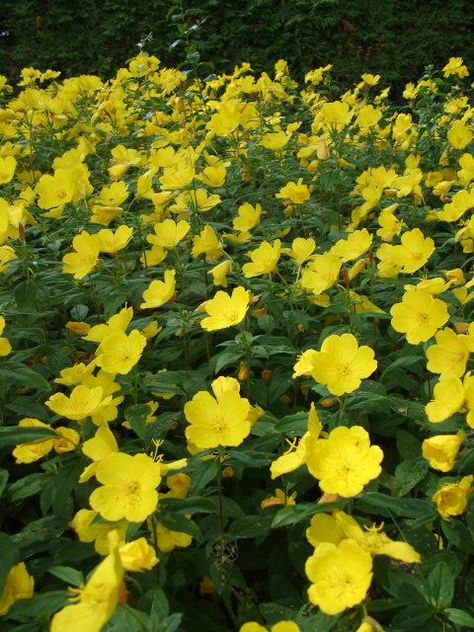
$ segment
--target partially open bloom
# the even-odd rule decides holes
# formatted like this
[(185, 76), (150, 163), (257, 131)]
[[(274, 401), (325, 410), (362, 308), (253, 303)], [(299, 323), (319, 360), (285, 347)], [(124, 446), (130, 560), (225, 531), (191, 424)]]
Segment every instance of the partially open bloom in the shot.
[(0, 597), (0, 616), (5, 615), (17, 600), (30, 599), (33, 597), (34, 585), (34, 579), (29, 574), (23, 561), (12, 567), (7, 577), (3, 592)]
[(432, 499), (435, 504), (438, 511), (442, 518), (448, 519), (452, 516), (462, 515), (467, 507), (468, 496), (473, 490), (472, 484), (474, 479), (472, 475), (464, 476), (459, 482), (444, 485), (433, 495)]
[(280, 257), (281, 247), (281, 241), (277, 238), (272, 245), (268, 242), (262, 242), (258, 248), (248, 253), (252, 263), (247, 263), (242, 266), (243, 275), (247, 278), (251, 278), (274, 272), (277, 266), (277, 263)]
[(122, 586), (124, 572), (117, 547), (96, 567), (86, 585), (79, 589), (69, 589), (74, 596), (71, 599), (74, 603), (65, 607), (54, 615), (51, 624), (51, 632), (63, 632), (67, 630), (71, 632), (100, 632), (112, 616), (118, 604), (119, 593)]
[(150, 309), (159, 307), (165, 304), (171, 300), (175, 294), (176, 289), (175, 278), (175, 270), (166, 270), (164, 273), (164, 281), (156, 280), (152, 281), (143, 294), (143, 302), (140, 306), (141, 309)]
[(456, 457), (465, 438), (463, 431), (456, 434), (437, 435), (424, 440), (422, 444), (422, 451), (423, 457), (429, 461), (430, 466), (434, 469), (444, 472), (448, 472), (453, 468)]

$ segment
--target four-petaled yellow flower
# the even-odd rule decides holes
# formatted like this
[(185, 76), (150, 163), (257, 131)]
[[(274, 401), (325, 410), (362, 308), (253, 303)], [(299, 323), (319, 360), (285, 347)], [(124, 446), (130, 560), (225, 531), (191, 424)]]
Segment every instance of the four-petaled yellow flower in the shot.
[(213, 298), (203, 304), (203, 308), (208, 315), (201, 322), (201, 327), (207, 331), (213, 331), (227, 328), (239, 324), (244, 319), (247, 312), (250, 300), (250, 292), (239, 286), (233, 290), (231, 296), (223, 291), (218, 291)]
[(277, 238), (272, 245), (268, 242), (262, 242), (258, 248), (246, 254), (251, 259), (251, 263), (243, 264), (242, 271), (246, 278), (251, 278), (274, 272), (277, 266), (277, 263), (280, 257), (281, 247), (281, 241)]
[(309, 472), (317, 479), (323, 492), (331, 494), (337, 494), (345, 498), (350, 498), (359, 495), (366, 484), (378, 477), (381, 471), (380, 464), (383, 458), (383, 453), (380, 447), (370, 444), (369, 435), (365, 429), (360, 426), (354, 426), (350, 428), (340, 426), (330, 432), (327, 439), (320, 439), (306, 444), (306, 460)]
[(249, 417), (251, 406), (247, 399), (240, 396), (238, 382), (235, 389), (233, 383), (226, 384), (222, 382), (222, 377), (212, 383), (213, 390), (216, 397), (205, 391), (199, 391), (190, 401), (185, 404), (184, 411), (186, 418), (190, 425), (185, 429), (186, 439), (200, 449), (208, 449), (220, 446), (235, 447), (240, 445), (250, 432), (251, 424)]
[(447, 306), (442, 300), (435, 298), (426, 290), (413, 288), (406, 291), (402, 298), (402, 302), (394, 304), (390, 310), (392, 316), (391, 325), (395, 331), (406, 334), (406, 340), (411, 344), (417, 345), (421, 342), (425, 342), (434, 336), (438, 330), (449, 320), (449, 314)]
[(71, 420), (82, 421), (98, 411), (101, 407), (109, 404), (112, 400), (111, 396), (104, 397), (103, 388), (100, 386), (89, 388), (84, 385), (78, 385), (72, 391), (70, 397), (68, 397), (62, 393), (57, 393), (50, 397), (45, 403), (53, 412), (60, 416)]
[(354, 539), (344, 539), (338, 545), (331, 543), (321, 543), (315, 550), (313, 554), (306, 562), (305, 568), (306, 574), (311, 582), (308, 592), (309, 601), (320, 608), (326, 614), (335, 615), (362, 602), (366, 596), (372, 581), (372, 556)]
[(101, 367), (105, 372), (114, 374), (118, 373), (124, 375), (129, 373), (132, 368), (136, 365), (140, 358), (147, 341), (146, 337), (137, 330), (133, 330), (128, 336), (124, 331), (117, 330), (107, 335), (100, 344), (97, 351), (97, 365)]
[(176, 290), (175, 275), (176, 274), (175, 270), (166, 270), (164, 273), (164, 281), (156, 280), (152, 281), (143, 294), (143, 302), (140, 306), (141, 309), (150, 309), (159, 307), (165, 304), (171, 300), (175, 294)]
[(75, 279), (79, 280), (83, 278), (94, 270), (98, 262), (100, 249), (100, 242), (97, 235), (92, 235), (83, 230), (81, 233), (73, 238), (72, 245), (74, 252), (66, 254), (63, 258), (63, 272), (66, 274), (72, 274)]
[(155, 511), (158, 503), (158, 493), (156, 489), (161, 481), (161, 465), (145, 454), (137, 454), (133, 456), (122, 453), (111, 453), (98, 463), (95, 474), (96, 478), (102, 486), (94, 490), (89, 498), (91, 507), (107, 520), (114, 521), (124, 519), (130, 522), (141, 523)]
[(338, 396), (352, 392), (360, 386), (362, 379), (369, 377), (377, 369), (377, 363), (375, 359), (373, 350), (367, 346), (359, 346), (356, 338), (351, 334), (331, 335), (324, 340), (320, 352), (310, 349), (303, 353), (294, 367), (293, 378), (302, 375), (309, 375), (319, 383), (325, 385), (331, 393)]

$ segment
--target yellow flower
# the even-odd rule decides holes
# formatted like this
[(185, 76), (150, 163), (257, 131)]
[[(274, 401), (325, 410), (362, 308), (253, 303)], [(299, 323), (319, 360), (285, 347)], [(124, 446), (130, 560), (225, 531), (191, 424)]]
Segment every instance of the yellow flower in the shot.
[(456, 76), (462, 78), (469, 76), (469, 72), (467, 68), (463, 63), (463, 59), (460, 57), (450, 57), (449, 61), (443, 68), (443, 74), (445, 78), (452, 76)]
[(94, 270), (98, 262), (100, 249), (100, 243), (97, 235), (91, 235), (85, 231), (73, 237), (72, 246), (75, 252), (67, 254), (63, 257), (63, 272), (66, 274), (73, 274), (75, 279), (80, 280)]
[(240, 396), (238, 382), (235, 388), (225, 388), (221, 377), (212, 383), (215, 398), (205, 391), (199, 391), (190, 402), (185, 403), (184, 412), (187, 420), (190, 425), (185, 429), (186, 439), (200, 449), (214, 448), (220, 446), (236, 447), (240, 445), (250, 432), (251, 424), (249, 417), (251, 407), (248, 400)]
[(4, 185), (11, 181), (14, 175), (17, 164), (16, 159), (12, 156), (7, 156), (5, 157), (0, 157), (0, 185)]
[(75, 515), (70, 525), (76, 533), (80, 541), (85, 543), (94, 542), (94, 547), (97, 553), (101, 555), (106, 555), (110, 552), (109, 534), (116, 531), (119, 541), (124, 542), (128, 526), (128, 522), (124, 520), (116, 522), (108, 522), (96, 520), (99, 514), (95, 511), (85, 509), (81, 509)]
[(474, 136), (473, 132), (460, 120), (455, 120), (451, 125), (448, 131), (447, 136), (448, 141), (451, 146), (455, 149), (464, 149), (472, 140)]
[(164, 281), (153, 280), (143, 294), (143, 302), (140, 306), (141, 309), (151, 309), (159, 307), (170, 301), (175, 294), (176, 289), (175, 278), (176, 270), (166, 270), (164, 273)]
[(221, 286), (226, 288), (228, 284), (227, 280), (227, 276), (232, 269), (232, 262), (229, 260), (225, 260), (215, 266), (207, 272), (208, 275), (212, 275), (213, 281), (214, 286)]
[(365, 129), (373, 127), (378, 123), (382, 116), (381, 110), (371, 105), (366, 105), (361, 108), (357, 117), (356, 122), (361, 129)]
[[(58, 427), (53, 431), (57, 433), (56, 438), (53, 433), (50, 438), (42, 439), (32, 442), (21, 444), (15, 447), (12, 453), (16, 460), (16, 464), (25, 463), (32, 463), (49, 454), (54, 448), (57, 453), (63, 453), (73, 451), (80, 442), (79, 434), (75, 430), (63, 427)], [(33, 418), (23, 418), (18, 422), (18, 427), (36, 427), (54, 430), (47, 424)]]
[(469, 348), (465, 341), (467, 336), (458, 335), (452, 330), (447, 328), (437, 332), (435, 336), (436, 344), (431, 346), (426, 351), (427, 361), (427, 369), (433, 373), (441, 374), (450, 373), (454, 376), (459, 377), (465, 374), (467, 362), (469, 358)]
[(223, 247), (212, 227), (210, 225), (206, 225), (204, 229), (197, 235), (193, 239), (193, 245), (191, 253), (193, 258), (197, 257), (201, 254), (205, 254), (207, 262), (215, 261), (221, 257), (223, 251)]
[(95, 472), (97, 468), (98, 462), (110, 454), (119, 451), (117, 442), (112, 432), (107, 425), (99, 427), (94, 436), (94, 437), (84, 442), (82, 446), (82, 452), (94, 462), (87, 466), (82, 473), (79, 479), (80, 484), (81, 483), (85, 482), (95, 475)]
[(377, 366), (373, 350), (367, 346), (358, 346), (357, 340), (351, 333), (341, 335), (332, 335), (327, 337), (322, 344), (320, 352), (306, 353), (302, 360), (295, 364), (293, 377), (310, 374), (318, 383), (325, 385), (331, 393), (338, 396), (352, 392), (360, 386), (361, 380), (368, 377), (376, 370)]
[(263, 135), (261, 140), (259, 144), (266, 148), (274, 151), (278, 151), (282, 149), (288, 142), (292, 134), (286, 134), (283, 130), (279, 130), (279, 131), (267, 133)]
[(300, 282), (302, 288), (308, 292), (318, 296), (330, 288), (336, 283), (339, 276), (341, 265), (341, 261), (339, 257), (329, 252), (321, 255), (314, 255), (311, 262), (303, 269)]
[(422, 453), (424, 458), (429, 461), (430, 466), (434, 469), (444, 472), (448, 472), (453, 468), (456, 457), (465, 438), (463, 431), (456, 434), (438, 435), (424, 440), (422, 444)]
[(310, 199), (310, 193), (309, 189), (307, 185), (303, 184), (303, 180), (301, 177), (296, 183), (291, 181), (287, 183), (284, 187), (282, 187), (275, 197), (286, 200), (290, 200), (294, 204), (302, 204)]
[(339, 257), (342, 263), (357, 259), (365, 253), (370, 247), (374, 236), (372, 235), (366, 229), (353, 231), (346, 239), (341, 239), (330, 249), (329, 253), (338, 257)]
[(433, 495), (432, 500), (436, 505), (438, 511), (442, 518), (448, 519), (452, 516), (457, 516), (462, 514), (466, 510), (468, 497), (472, 490), (472, 484), (474, 477), (470, 475), (464, 477), (457, 483), (444, 485)]
[(317, 606), (326, 614), (335, 615), (362, 602), (366, 596), (372, 580), (372, 556), (353, 539), (345, 539), (337, 546), (332, 543), (323, 543), (318, 546), (311, 557), (306, 561), (305, 572), (312, 584), (308, 590), (308, 596), (311, 603)]
[(429, 237), (425, 238), (422, 232), (418, 227), (414, 229), (404, 233), (401, 238), (401, 245), (397, 250), (397, 254), (400, 266), (403, 273), (410, 274), (418, 270), (424, 266), (435, 250), (435, 245), (433, 240)]
[(449, 314), (447, 306), (442, 300), (433, 297), (428, 291), (420, 289), (410, 289), (403, 294), (402, 302), (394, 304), (390, 310), (392, 316), (391, 323), (394, 330), (401, 333), (405, 333), (407, 341), (411, 344), (418, 344), (421, 342), (425, 342), (435, 335), (439, 328), (446, 324), (449, 319)]
[(125, 570), (135, 572), (142, 572), (146, 570), (151, 570), (159, 561), (152, 546), (150, 546), (144, 537), (142, 537), (123, 545), (119, 548), (119, 553), (122, 564)]
[(345, 498), (357, 496), (368, 482), (378, 477), (381, 471), (380, 464), (383, 458), (383, 453), (380, 447), (370, 444), (369, 434), (360, 426), (354, 426), (350, 428), (340, 426), (331, 431), (327, 439), (319, 439), (306, 445), (307, 455), (306, 459), (309, 471), (317, 479), (323, 492), (331, 494), (335, 493)]
[(74, 596), (72, 600), (76, 602), (65, 607), (54, 615), (51, 624), (50, 632), (63, 632), (67, 630), (71, 632), (100, 632), (112, 616), (117, 606), (120, 590), (122, 586), (124, 573), (119, 554), (116, 546), (111, 553), (95, 568), (86, 585), (79, 589), (70, 589)]
[(312, 401), (308, 415), (308, 430), (299, 441), (295, 449), (295, 444), (288, 441), (290, 445), (290, 449), (271, 463), (270, 470), (272, 480), (284, 474), (292, 472), (302, 466), (306, 461), (308, 443), (312, 441), (317, 440), (322, 429), (322, 426), (316, 411), (314, 403)]
[(316, 548), (322, 543), (328, 542), (338, 545), (342, 540), (350, 538), (356, 540), (358, 544), (373, 556), (385, 555), (405, 563), (420, 563), (420, 555), (408, 543), (392, 540), (375, 525), (370, 528), (362, 529), (354, 518), (342, 511), (336, 510), (331, 516), (324, 514), (318, 514), (314, 515), (306, 532), (306, 536), (309, 542)]
[(91, 507), (107, 520), (114, 521), (125, 519), (130, 522), (142, 522), (155, 511), (158, 503), (158, 494), (156, 490), (161, 481), (161, 469), (159, 464), (150, 457), (144, 454), (131, 455), (122, 453), (113, 453), (98, 462), (95, 476), (102, 486), (94, 490), (89, 498)]
[(251, 278), (265, 274), (269, 274), (275, 270), (279, 259), (281, 250), (281, 241), (277, 238), (272, 244), (265, 241), (261, 243), (259, 247), (247, 254), (247, 255), (253, 262), (244, 264), (242, 268), (242, 272), (246, 278)]
[(96, 236), (99, 242), (100, 252), (111, 254), (113, 254), (126, 247), (131, 238), (133, 233), (133, 229), (126, 225), (120, 225), (115, 232), (109, 229), (101, 229)]
[(0, 274), (6, 271), (11, 261), (17, 259), (17, 255), (12, 247), (7, 245), (2, 245), (4, 246), (0, 246)]
[(97, 351), (97, 365), (101, 367), (106, 373), (120, 374), (124, 375), (129, 373), (139, 360), (146, 345), (147, 339), (142, 333), (137, 330), (133, 330), (128, 336), (123, 331), (117, 330), (107, 335), (100, 344)]
[(192, 536), (186, 533), (169, 530), (158, 522), (156, 525), (156, 535), (158, 547), (162, 552), (167, 553), (172, 551), (175, 547), (185, 548), (191, 545), (192, 541)]
[(433, 390), (433, 399), (425, 407), (425, 411), (429, 421), (432, 423), (438, 423), (446, 420), (456, 413), (460, 411), (464, 404), (465, 394), (461, 380), (456, 376), (449, 373), (443, 373)]
[(5, 586), (3, 592), (0, 597), (0, 616), (4, 616), (10, 609), (13, 604), (18, 600), (30, 599), (33, 597), (34, 585), (34, 578), (28, 574), (24, 561), (12, 567), (7, 577)]
[(457, 173), (458, 180), (462, 186), (467, 187), (471, 182), (474, 178), (474, 156), (468, 153), (464, 153), (459, 159), (458, 161), (461, 168)]
[[(10, 354), (12, 350), (11, 346), (7, 338), (1, 337), (0, 338), (0, 357), (3, 357)], [(3, 316), (0, 316), (0, 337), (3, 332), (5, 325), (5, 320)]]
[(233, 229), (240, 232), (247, 232), (253, 229), (257, 225), (259, 224), (262, 210), (261, 206), (257, 203), (254, 207), (246, 201), (238, 207), (238, 216), (233, 221)]
[(309, 238), (304, 238), (298, 237), (293, 240), (292, 245), (290, 250), (286, 248), (281, 251), (290, 257), (298, 267), (305, 263), (309, 259), (310, 259), (316, 247), (315, 239)]
[(106, 324), (101, 324), (90, 328), (83, 337), (86, 340), (94, 342), (100, 342), (108, 335), (116, 331), (125, 331), (133, 318), (133, 308), (129, 307), (128, 308), (124, 308), (107, 320)]
[(201, 322), (201, 327), (207, 331), (213, 331), (227, 328), (239, 324), (244, 319), (247, 312), (250, 300), (250, 292), (242, 287), (233, 288), (231, 296), (223, 291), (218, 291), (213, 298), (205, 302), (203, 307), (208, 315)]
[(147, 237), (147, 241), (152, 244), (168, 250), (173, 250), (184, 238), (190, 230), (190, 224), (184, 220), (177, 222), (171, 219), (167, 219), (162, 222), (154, 225), (155, 235), (150, 235)]
[(287, 506), (291, 506), (296, 504), (296, 500), (297, 492), (293, 492), (290, 496), (283, 490), (276, 487), (274, 496), (265, 499), (261, 501), (260, 506), (263, 510), (268, 507), (280, 505)]
[(72, 201), (76, 192), (76, 187), (74, 179), (75, 174), (72, 170), (59, 168), (55, 171), (54, 175), (46, 174), (40, 178), (36, 187), (36, 191), (39, 195), (38, 206), (42, 209), (50, 209), (61, 206)]
[(57, 393), (50, 397), (45, 403), (53, 412), (60, 416), (71, 420), (82, 421), (96, 412), (99, 408), (108, 404), (113, 399), (109, 396), (104, 398), (103, 390), (101, 386), (90, 388), (84, 385), (75, 386), (69, 398), (62, 393)]

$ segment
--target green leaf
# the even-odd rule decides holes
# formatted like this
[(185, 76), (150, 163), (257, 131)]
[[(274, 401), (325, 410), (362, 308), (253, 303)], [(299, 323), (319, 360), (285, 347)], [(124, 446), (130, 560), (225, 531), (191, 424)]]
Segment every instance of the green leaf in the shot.
[(84, 578), (82, 573), (71, 567), (61, 566), (54, 566), (50, 568), (49, 567), (48, 572), (54, 576), (60, 579), (69, 585), (77, 587), (81, 586), (84, 582)]
[(244, 539), (255, 538), (267, 535), (270, 531), (272, 518), (271, 514), (263, 514), (259, 515), (247, 515), (232, 522), (228, 530), (227, 535), (233, 539)]
[(2, 376), (12, 383), (18, 385), (33, 388), (39, 391), (50, 391), (50, 386), (47, 380), (40, 374), (22, 363), (11, 360), (0, 365), (0, 376)]
[(22, 444), (51, 439), (57, 436), (54, 430), (42, 427), (28, 427), (11, 426), (7, 427), (0, 427), (0, 447), (16, 446)]
[(127, 407), (124, 414), (126, 419), (130, 424), (132, 428), (135, 433), (140, 439), (144, 439), (146, 432), (146, 420), (150, 413), (150, 408), (145, 404), (136, 404)]
[(420, 482), (424, 478), (428, 471), (428, 462), (422, 458), (414, 458), (405, 460), (398, 464), (395, 470), (395, 487), (397, 492), (400, 496), (404, 496)]
[(309, 521), (312, 516), (318, 513), (329, 513), (333, 510), (340, 509), (344, 506), (344, 501), (333, 503), (325, 503), (321, 504), (311, 503), (299, 503), (295, 505), (287, 506), (277, 511), (271, 523), (271, 528), (277, 528), (297, 524), (303, 521)]
[(68, 604), (68, 595), (67, 591), (52, 591), (46, 593), (34, 595), (32, 599), (26, 600), (20, 600), (16, 602), (8, 614), (12, 618), (18, 620), (25, 620), (26, 618), (41, 619), (49, 617), (55, 612)]
[(2, 496), (9, 478), (9, 473), (8, 471), (4, 469), (0, 469), (0, 497)]
[(446, 608), (443, 613), (451, 622), (464, 628), (474, 629), (474, 617), (465, 611), (455, 608)]
[(430, 573), (427, 580), (428, 597), (431, 604), (438, 609), (441, 609), (450, 606), (454, 595), (455, 580), (456, 576), (453, 572), (453, 569), (445, 562), (441, 560)]
[(365, 506), (377, 509), (379, 515), (390, 517), (393, 514), (404, 517), (411, 518), (417, 518), (435, 516), (435, 510), (428, 501), (422, 499), (402, 498), (398, 498), (375, 492), (364, 492), (355, 503), (361, 508)]

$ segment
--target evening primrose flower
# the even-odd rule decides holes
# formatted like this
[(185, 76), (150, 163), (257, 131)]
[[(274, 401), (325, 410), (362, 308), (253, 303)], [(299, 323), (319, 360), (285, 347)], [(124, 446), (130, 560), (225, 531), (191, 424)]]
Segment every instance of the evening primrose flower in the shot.
[(430, 423), (437, 423), (445, 421), (462, 409), (465, 397), (465, 392), (461, 380), (456, 376), (449, 373), (443, 373), (433, 390), (433, 398), (425, 407), (425, 412)]
[(314, 239), (297, 237), (292, 242), (291, 249), (282, 249), (282, 252), (290, 257), (297, 266), (300, 266), (308, 260), (311, 259), (316, 246)]
[(93, 462), (84, 469), (79, 479), (80, 484), (85, 482), (95, 475), (98, 463), (107, 456), (112, 453), (119, 452), (118, 445), (114, 435), (108, 426), (105, 425), (98, 428), (93, 438), (86, 440), (82, 445), (82, 452), (93, 461)]
[(201, 322), (201, 327), (207, 331), (214, 331), (227, 328), (239, 324), (244, 319), (247, 312), (251, 296), (249, 291), (240, 286), (234, 288), (231, 295), (228, 294), (223, 291), (218, 291), (213, 298), (203, 304), (203, 308), (208, 315)]
[(330, 432), (327, 439), (319, 439), (306, 445), (306, 460), (309, 472), (318, 480), (321, 490), (326, 493), (339, 495), (346, 499), (359, 495), (368, 482), (378, 477), (381, 471), (380, 464), (383, 458), (383, 453), (380, 447), (370, 444), (370, 439), (367, 431), (360, 426), (354, 426), (350, 428), (340, 426)]
[(12, 350), (10, 343), (7, 338), (1, 336), (4, 330), (6, 322), (4, 317), (0, 315), (0, 357), (6, 356), (10, 354)]
[(156, 280), (152, 281), (143, 294), (143, 301), (140, 306), (141, 309), (150, 309), (159, 307), (170, 301), (175, 294), (176, 290), (175, 275), (176, 274), (175, 270), (166, 270), (164, 273), (164, 281)]
[(188, 441), (200, 449), (207, 449), (222, 446), (236, 447), (240, 445), (250, 432), (251, 428), (251, 422), (249, 418), (251, 407), (247, 399), (240, 396), (238, 382), (235, 388), (222, 388), (222, 383), (215, 380), (212, 385), (216, 397), (205, 391), (198, 391), (190, 401), (186, 403), (184, 409), (185, 416), (189, 424), (185, 430), (185, 434)]
[(173, 250), (184, 238), (190, 230), (190, 224), (184, 220), (177, 222), (172, 219), (167, 219), (162, 222), (155, 224), (154, 229), (155, 234), (147, 236), (147, 241), (152, 244), (168, 250)]
[(78, 385), (72, 391), (69, 397), (62, 393), (57, 393), (51, 396), (45, 403), (48, 408), (58, 415), (65, 418), (81, 422), (94, 413), (101, 407), (107, 405), (112, 400), (111, 396), (104, 397), (103, 388), (99, 386), (91, 389), (84, 385)]
[(301, 287), (308, 292), (318, 296), (333, 286), (337, 282), (341, 267), (341, 259), (337, 256), (329, 252), (319, 255), (313, 255), (310, 263), (305, 266), (302, 271), (300, 282)]
[(341, 261), (343, 263), (357, 259), (367, 252), (371, 245), (373, 238), (373, 236), (365, 229), (353, 231), (346, 239), (338, 240), (329, 251), (329, 253), (338, 257)]
[(254, 208), (249, 202), (245, 202), (239, 206), (237, 216), (233, 221), (233, 229), (240, 232), (247, 232), (252, 230), (255, 226), (259, 224), (262, 210), (261, 205), (257, 203)]
[(101, 367), (106, 373), (120, 374), (124, 375), (129, 373), (139, 360), (146, 345), (147, 339), (142, 333), (137, 330), (133, 330), (128, 336), (124, 331), (116, 330), (105, 337), (100, 344), (97, 351), (97, 365)]
[(425, 265), (435, 250), (434, 240), (429, 237), (425, 237), (419, 227), (404, 233), (401, 238), (401, 245), (396, 249), (402, 273), (410, 274), (418, 270)]
[(66, 254), (62, 259), (63, 265), (63, 273), (68, 274), (72, 274), (75, 279), (80, 280), (94, 270), (98, 262), (100, 249), (100, 243), (97, 235), (92, 235), (83, 230), (81, 233), (73, 238), (72, 245), (74, 252)]
[(95, 474), (97, 481), (103, 485), (94, 490), (89, 499), (91, 507), (107, 520), (114, 521), (124, 519), (130, 522), (141, 523), (155, 511), (158, 503), (158, 494), (156, 490), (161, 481), (161, 466), (146, 454), (137, 454), (133, 456), (119, 452), (108, 455), (98, 463)]
[(132, 237), (133, 229), (126, 225), (120, 225), (115, 231), (115, 232), (109, 229), (102, 229), (96, 234), (99, 244), (100, 252), (109, 254), (113, 254), (125, 248)]
[(75, 531), (80, 542), (89, 543), (94, 542), (94, 547), (97, 553), (104, 556), (110, 552), (109, 534), (115, 531), (120, 542), (124, 542), (129, 523), (124, 520), (113, 522), (97, 521), (99, 515), (96, 511), (85, 509), (80, 509), (75, 515), (73, 519), (70, 523), (70, 527)]
[(277, 263), (280, 257), (281, 247), (281, 241), (277, 238), (272, 244), (265, 241), (261, 243), (259, 247), (246, 254), (251, 259), (251, 263), (247, 263), (242, 266), (242, 272), (246, 278), (251, 278), (274, 272), (277, 266)]
[(350, 538), (355, 540), (373, 556), (384, 555), (405, 563), (420, 563), (420, 555), (408, 543), (404, 542), (391, 540), (381, 529), (383, 526), (362, 529), (356, 520), (351, 516), (340, 510), (335, 510), (332, 515), (322, 514), (317, 514), (313, 516), (309, 527), (306, 531), (306, 538), (316, 549), (321, 543), (330, 542), (337, 545), (345, 539)]
[(296, 183), (291, 181), (279, 190), (275, 197), (280, 199), (289, 200), (294, 204), (298, 205), (304, 203), (310, 199), (310, 193), (309, 189), (307, 185), (303, 184), (303, 179), (300, 177)]
[(432, 500), (436, 505), (437, 510), (443, 519), (448, 519), (452, 516), (457, 516), (463, 514), (467, 507), (468, 496), (473, 490), (472, 485), (474, 478), (472, 475), (464, 476), (459, 482), (444, 485), (432, 496)]
[(159, 523), (156, 523), (156, 536), (158, 548), (165, 553), (171, 552), (175, 548), (186, 548), (192, 544), (192, 536), (186, 533), (168, 529)]
[(462, 431), (456, 434), (437, 435), (424, 440), (422, 444), (422, 453), (424, 458), (429, 461), (430, 467), (439, 471), (446, 472), (450, 471), (454, 466), (455, 460), (462, 444), (466, 436)]
[(467, 68), (463, 63), (463, 59), (460, 57), (450, 57), (449, 61), (443, 68), (443, 75), (446, 79), (451, 76), (456, 76), (462, 78), (469, 76), (469, 72)]
[(232, 262), (229, 260), (225, 260), (215, 266), (206, 273), (212, 276), (214, 286), (220, 286), (226, 288), (228, 284), (227, 276), (232, 269)]
[(154, 549), (143, 536), (137, 539), (120, 546), (119, 551), (119, 555), (124, 569), (131, 572), (141, 572), (152, 569), (159, 561)]
[(410, 289), (403, 294), (402, 302), (394, 304), (390, 310), (392, 316), (391, 323), (393, 329), (398, 332), (406, 334), (407, 341), (411, 344), (418, 344), (421, 342), (425, 342), (435, 335), (439, 328), (446, 324), (449, 319), (449, 314), (447, 306), (442, 300), (435, 298), (428, 291), (420, 289)]
[(196, 258), (201, 254), (205, 254), (206, 261), (210, 262), (218, 260), (222, 256), (223, 246), (212, 227), (210, 225), (206, 225), (199, 235), (195, 235), (193, 239), (193, 244), (191, 252), (192, 257)]
[(108, 335), (117, 331), (125, 332), (129, 325), (133, 317), (133, 307), (125, 307), (111, 317), (104, 323), (89, 328), (83, 338), (85, 340), (99, 343)]
[(465, 372), (470, 353), (466, 340), (467, 336), (458, 335), (452, 329), (446, 328), (437, 332), (435, 336), (436, 344), (431, 346), (426, 350), (427, 364), (427, 369), (433, 373), (440, 374), (449, 373), (457, 377), (461, 377)]
[(451, 125), (448, 131), (447, 136), (448, 141), (451, 146), (455, 149), (464, 149), (471, 142), (474, 137), (474, 133), (460, 120), (455, 120)]
[(17, 600), (32, 599), (34, 590), (34, 579), (28, 572), (24, 562), (20, 562), (12, 567), (8, 574), (3, 592), (0, 596), (0, 616), (4, 616), (10, 609)]
[(377, 363), (375, 359), (373, 350), (367, 346), (359, 346), (356, 338), (351, 334), (329, 335), (324, 341), (319, 352), (312, 350), (307, 350), (295, 365), (293, 377), (297, 377), (301, 375), (311, 375), (317, 382), (326, 386), (331, 393), (338, 396), (352, 392), (360, 386), (362, 379), (369, 377), (377, 369)]
[(111, 553), (96, 567), (86, 585), (78, 589), (69, 589), (74, 596), (71, 599), (74, 603), (65, 607), (54, 615), (51, 624), (50, 632), (62, 632), (66, 630), (73, 632), (82, 632), (86, 630), (90, 632), (100, 632), (112, 616), (118, 604), (119, 592), (122, 587), (124, 572), (117, 546), (114, 547)]
[(330, 615), (335, 615), (362, 602), (366, 596), (372, 580), (372, 556), (354, 539), (345, 539), (338, 545), (331, 543), (323, 543), (318, 546), (311, 557), (306, 561), (305, 572), (311, 583), (308, 593), (309, 601), (320, 608), (323, 613)]
[[(52, 431), (51, 437), (17, 445), (12, 453), (15, 459), (17, 464), (24, 463), (32, 463), (42, 458), (50, 453), (53, 449), (58, 453), (64, 453), (74, 451), (79, 444), (80, 440), (79, 434), (73, 429), (65, 427), (58, 427), (53, 430), (49, 425), (34, 418), (23, 418), (18, 422), (18, 427), (35, 427), (49, 429)], [(56, 436), (52, 433), (55, 432)]]

